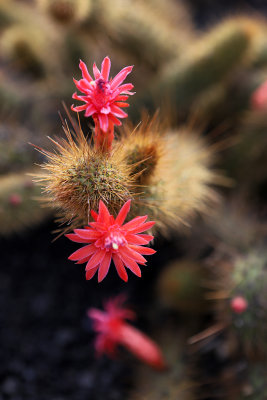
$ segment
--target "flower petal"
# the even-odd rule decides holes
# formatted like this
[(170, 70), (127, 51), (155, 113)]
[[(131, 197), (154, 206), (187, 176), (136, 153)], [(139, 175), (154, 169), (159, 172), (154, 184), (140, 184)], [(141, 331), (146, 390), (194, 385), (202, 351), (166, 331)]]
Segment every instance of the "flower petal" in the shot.
[(85, 114), (85, 117), (88, 117), (92, 115), (96, 112), (95, 106), (92, 104), (91, 104), (87, 106)]
[(98, 272), (98, 282), (101, 282), (106, 276), (108, 272), (110, 265), (111, 261), (111, 257), (112, 253), (111, 252), (107, 252), (104, 257), (101, 263), (100, 264)]
[(95, 222), (96, 220), (97, 222), (98, 215), (94, 210), (91, 210), (91, 215)]
[(97, 250), (95, 253), (88, 262), (86, 266), (86, 271), (91, 269), (95, 267), (102, 262), (103, 259), (106, 253), (106, 251), (104, 250)]
[(76, 261), (86, 257), (90, 255), (91, 254), (93, 254), (96, 250), (95, 246), (92, 244), (85, 246), (77, 250), (68, 257), (69, 260)]
[(141, 271), (138, 265), (135, 261), (128, 257), (124, 254), (125, 255), (120, 254), (120, 256), (122, 260), (126, 266), (128, 268), (136, 275), (139, 277), (141, 277)]
[(108, 116), (105, 114), (101, 114), (101, 112), (98, 116), (99, 121), (100, 125), (100, 129), (104, 131), (105, 132), (107, 132), (108, 128)]
[(65, 234), (66, 237), (74, 242), (81, 243), (88, 243), (88, 240), (87, 239), (83, 239), (78, 236), (79, 235), (73, 234)]
[(134, 92), (130, 92), (134, 87), (134, 85), (130, 83), (122, 85), (121, 86), (117, 88), (118, 94), (125, 93), (123, 94), (132, 95), (136, 93)]
[(145, 264), (147, 261), (142, 255), (133, 249), (127, 246), (127, 245), (122, 247), (121, 247), (119, 251), (120, 254), (125, 255), (130, 258), (139, 263), (140, 264)]
[(126, 113), (117, 106), (114, 103), (111, 107), (111, 110), (112, 114), (119, 118), (125, 118), (129, 115)]
[(98, 268), (99, 267), (96, 267), (91, 269), (87, 271), (86, 272), (86, 279), (88, 280), (92, 279), (96, 272)]
[(112, 257), (118, 274), (120, 278), (126, 282), (128, 281), (128, 275), (125, 268), (123, 263), (121, 259), (118, 254), (114, 253), (113, 253)]
[(88, 241), (89, 242), (93, 240), (94, 240), (98, 239), (101, 235), (101, 233), (97, 231), (90, 229), (74, 229), (74, 231), (77, 235), (83, 239), (87, 239)]
[(128, 74), (132, 71), (133, 67), (134, 66), (128, 66), (124, 68), (112, 79), (110, 86), (111, 89), (116, 89), (126, 78)]
[(116, 222), (118, 225), (122, 225), (130, 209), (131, 204), (131, 200), (128, 200), (122, 207), (119, 212), (115, 220), (115, 224)]
[(90, 84), (87, 80), (83, 79), (77, 81), (74, 77), (73, 80), (77, 88), (82, 92), (89, 95), (90, 94), (92, 94), (93, 88), (92, 84)]
[[(125, 101), (129, 98), (128, 97), (127, 95), (118, 95), (116, 101), (116, 102), (119, 101)], [(124, 103), (127, 104), (129, 103)]]
[(139, 216), (137, 217), (136, 217), (124, 225), (123, 224), (123, 228), (130, 231), (136, 228), (141, 224), (145, 222), (147, 218), (147, 216)]
[(93, 80), (88, 71), (86, 64), (81, 60), (80, 59), (79, 68), (81, 69), (83, 78), (89, 81), (90, 83)]
[(71, 110), (74, 111), (78, 112), (82, 111), (86, 109), (88, 105), (86, 104), (83, 105), (74, 107), (76, 106), (72, 105), (71, 107)]
[(109, 116), (109, 120), (110, 120), (116, 125), (121, 126), (122, 124), (120, 120), (113, 115), (111, 113)]
[(106, 57), (105, 57), (102, 63), (101, 68), (101, 74), (103, 78), (103, 79), (108, 80), (110, 71), (111, 63), (111, 62), (108, 56)]
[(131, 233), (137, 234), (138, 233), (148, 230), (154, 226), (155, 222), (153, 221), (149, 222), (147, 222), (134, 229), (131, 229)]
[(150, 238), (148, 239), (147, 239), (135, 234), (128, 233), (125, 237), (128, 243), (135, 245), (145, 245), (149, 243), (152, 240), (153, 236), (147, 235)]
[(101, 74), (100, 73), (100, 72), (95, 63), (93, 65), (93, 71), (95, 79), (99, 79)]
[(119, 107), (129, 107), (129, 103), (124, 102), (120, 102), (118, 100), (115, 104)]
[(108, 224), (110, 219), (110, 214), (106, 206), (102, 200), (100, 200), (99, 205), (99, 211), (97, 223), (101, 223)]
[(129, 246), (131, 249), (136, 251), (141, 254), (147, 255), (151, 255), (156, 253), (156, 250), (153, 249), (148, 247), (145, 247), (137, 245), (129, 245)]
[(90, 255), (77, 261), (76, 264), (80, 264), (87, 263), (90, 259), (92, 255)]

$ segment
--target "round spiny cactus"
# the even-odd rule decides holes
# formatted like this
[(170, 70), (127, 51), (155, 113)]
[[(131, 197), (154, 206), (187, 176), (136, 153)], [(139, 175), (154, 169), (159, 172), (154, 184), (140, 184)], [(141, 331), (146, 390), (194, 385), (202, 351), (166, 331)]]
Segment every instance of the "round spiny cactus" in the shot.
[(199, 135), (183, 130), (170, 134), (162, 133), (160, 127), (153, 123), (139, 127), (132, 134), (127, 131), (119, 143), (126, 161), (136, 174), (134, 179), (136, 198), (135, 205), (135, 212), (142, 210), (142, 214), (148, 214), (150, 218), (157, 222), (156, 228), (166, 234), (172, 228), (177, 229), (187, 224), (189, 219), (196, 213), (205, 211), (208, 205), (217, 198), (210, 185), (219, 181), (219, 176), (209, 168), (213, 158), (212, 150), (206, 144)]
[(81, 131), (76, 137), (76, 142), (72, 137), (70, 133), (66, 130), (67, 140), (60, 141), (62, 143), (55, 142), (58, 152), (52, 153), (41, 150), (48, 158), (48, 162), (42, 166), (45, 172), (37, 178), (44, 186), (44, 191), (48, 194), (51, 205), (59, 209), (62, 215), (62, 220), (66, 222), (73, 222), (73, 224), (88, 224), (91, 209), (97, 212), (100, 200), (107, 204), (111, 213), (117, 213), (121, 207), (123, 203), (131, 197), (131, 185), (132, 179), (130, 175), (130, 168), (123, 159), (123, 156), (119, 148), (113, 152), (108, 156), (95, 150), (89, 145)]
[(164, 138), (160, 134), (160, 127), (156, 118), (154, 117), (151, 121), (145, 120), (136, 130), (126, 126), (124, 133), (121, 138), (117, 143), (121, 147), (124, 154), (125, 160), (132, 169), (132, 175), (135, 175), (136, 184), (145, 185), (155, 174), (158, 168), (159, 163), (164, 151), (165, 142)]

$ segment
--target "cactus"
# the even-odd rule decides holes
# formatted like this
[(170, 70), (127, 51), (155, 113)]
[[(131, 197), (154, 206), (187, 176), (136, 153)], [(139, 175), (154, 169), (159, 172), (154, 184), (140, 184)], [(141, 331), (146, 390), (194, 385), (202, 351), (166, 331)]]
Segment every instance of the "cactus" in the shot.
[(267, 331), (267, 324), (265, 318), (267, 311), (267, 274), (266, 263), (267, 257), (265, 251), (254, 251), (239, 259), (235, 263), (232, 277), (234, 286), (231, 292), (231, 297), (242, 296), (248, 303), (247, 309), (240, 313), (233, 312), (232, 319), (232, 325), (235, 330), (241, 345), (248, 357), (266, 359), (267, 353), (266, 337)]
[[(0, 175), (13, 171), (16, 171), (29, 168), (35, 162), (40, 161), (41, 157), (29, 146), (28, 142), (32, 140), (33, 134), (26, 129), (11, 123), (2, 123), (0, 126)], [(40, 141), (35, 138), (36, 142)]]
[(53, 206), (62, 211), (63, 219), (66, 222), (72, 221), (74, 225), (70, 227), (82, 225), (87, 225), (90, 217), (90, 210), (98, 210), (99, 201), (101, 200), (108, 204), (111, 213), (117, 214), (122, 204), (131, 197), (131, 185), (132, 179), (130, 175), (130, 168), (123, 159), (122, 151), (118, 148), (108, 158), (100, 152), (95, 151), (89, 144), (81, 131), (78, 132), (73, 139), (70, 132), (65, 128), (67, 140), (62, 140), (60, 143), (53, 141), (57, 149), (57, 153), (51, 153), (41, 149), (41, 152), (47, 157), (48, 162), (42, 166), (44, 170), (43, 174), (38, 176), (36, 180), (40, 181), (49, 197)]
[(63, 24), (76, 23), (80, 23), (90, 15), (92, 8), (92, 0), (36, 0), (42, 9), (57, 21)]
[(160, 12), (156, 12), (154, 7), (143, 2), (137, 1), (131, 8), (124, 1), (118, 0), (111, 3), (98, 0), (100, 9), (99, 14), (102, 23), (113, 41), (115, 41), (124, 51), (129, 52), (139, 60), (144, 62), (152, 69), (158, 68), (169, 60), (180, 54), (190, 34), (184, 30), (175, 28), (165, 21), (160, 14)]
[(35, 77), (42, 77), (48, 73), (52, 73), (59, 70), (59, 65), (58, 60), (60, 55), (60, 51), (54, 51), (55, 47), (54, 42), (57, 38), (51, 36), (51, 30), (49, 34), (40, 27), (41, 26), (29, 25), (23, 24), (16, 24), (11, 26), (5, 30), (1, 37), (0, 46), (2, 54), (6, 59), (13, 63), (25, 73), (31, 72)]
[(51, 212), (48, 208), (43, 208), (36, 199), (41, 195), (39, 187), (34, 184), (31, 178), (24, 173), (18, 173), (16, 174), (11, 174), (0, 177), (0, 214), (1, 220), (0, 235), (7, 236), (15, 233), (19, 233), (23, 231), (27, 228), (31, 228), (47, 219)]
[(248, 189), (251, 196), (255, 197), (255, 192), (259, 190), (260, 186), (266, 184), (266, 174), (267, 170), (266, 155), (267, 142), (266, 137), (266, 132), (267, 126), (266, 122), (265, 111), (250, 111), (243, 119), (239, 128), (238, 143), (229, 151), (227, 163), (228, 170), (236, 179), (239, 185), (245, 189), (248, 194)]
[(196, 42), (189, 46), (182, 58), (171, 62), (161, 76), (156, 79), (151, 86), (149, 91), (141, 96), (137, 96), (135, 100), (139, 104), (151, 107), (151, 102), (155, 102), (157, 105), (167, 98), (177, 107), (184, 109), (188, 107), (196, 97), (204, 91), (223, 80), (245, 61), (248, 56), (255, 33), (258, 28), (256, 24), (248, 19), (232, 20), (231, 19), (223, 22), (212, 29)]
[(136, 212), (142, 211), (157, 221), (157, 229), (166, 235), (173, 229), (184, 227), (197, 212), (205, 212), (207, 205), (213, 203), (216, 197), (210, 185), (220, 181), (220, 176), (210, 169), (213, 157), (212, 152), (198, 134), (188, 132), (186, 128), (171, 134), (166, 134), (155, 123), (149, 124), (144, 123), (131, 134), (127, 132), (119, 142), (126, 160), (137, 174), (134, 182), (136, 195)]

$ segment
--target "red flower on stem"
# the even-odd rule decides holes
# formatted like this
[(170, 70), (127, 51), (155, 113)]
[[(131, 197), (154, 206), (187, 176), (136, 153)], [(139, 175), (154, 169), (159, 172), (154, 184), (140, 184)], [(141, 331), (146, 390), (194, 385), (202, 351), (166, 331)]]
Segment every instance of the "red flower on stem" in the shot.
[(75, 229), (73, 234), (65, 235), (71, 240), (78, 243), (87, 243), (87, 245), (76, 251), (68, 259), (75, 261), (79, 264), (86, 262), (86, 279), (91, 279), (98, 269), (98, 283), (106, 277), (112, 260), (121, 279), (127, 282), (128, 276), (125, 267), (129, 268), (133, 273), (140, 277), (142, 272), (137, 264), (146, 265), (146, 260), (142, 255), (150, 255), (155, 253), (155, 250), (145, 247), (154, 237), (151, 235), (141, 233), (151, 228), (155, 222), (146, 222), (147, 216), (138, 216), (127, 223), (123, 225), (126, 217), (130, 209), (131, 200), (128, 200), (123, 206), (115, 219), (109, 212), (104, 203), (100, 200), (99, 207), (99, 214), (91, 210), (91, 214), (95, 221), (91, 223), (83, 229)]
[(157, 369), (163, 369), (165, 365), (162, 354), (157, 344), (144, 334), (126, 322), (125, 319), (135, 319), (135, 314), (130, 310), (123, 307), (124, 298), (119, 296), (111, 300), (110, 300), (104, 305), (105, 311), (92, 308), (88, 310), (88, 315), (93, 321), (93, 327), (98, 335), (95, 342), (95, 348), (98, 355), (105, 353), (111, 356), (114, 355), (117, 345), (123, 345), (137, 357), (144, 362)]
[(111, 64), (109, 57), (105, 57), (102, 63), (100, 72), (95, 63), (93, 66), (94, 80), (90, 75), (84, 62), (81, 60), (79, 66), (82, 72), (82, 79), (78, 81), (74, 79), (74, 82), (78, 90), (85, 95), (79, 95), (75, 92), (72, 97), (76, 100), (84, 102), (84, 105), (76, 106), (72, 105), (71, 109), (78, 112), (85, 111), (85, 117), (93, 116), (95, 124), (95, 143), (97, 148), (105, 148), (110, 149), (114, 135), (114, 125), (121, 125), (121, 121), (117, 118), (125, 118), (128, 116), (121, 108), (130, 106), (126, 101), (129, 95), (135, 94), (130, 91), (134, 86), (130, 83), (121, 85), (128, 75), (132, 70), (133, 66), (128, 66), (122, 69), (113, 79), (109, 79), (110, 68)]

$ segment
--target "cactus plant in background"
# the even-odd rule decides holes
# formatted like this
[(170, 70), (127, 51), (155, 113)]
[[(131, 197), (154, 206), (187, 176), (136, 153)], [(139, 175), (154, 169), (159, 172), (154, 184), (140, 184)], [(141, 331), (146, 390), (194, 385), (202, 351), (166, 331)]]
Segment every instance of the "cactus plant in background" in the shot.
[(42, 207), (37, 200), (37, 199), (41, 197), (41, 192), (40, 187), (33, 183), (31, 177), (25, 173), (14, 173), (0, 176), (0, 211), (1, 221), (0, 236), (8, 236), (14, 233), (22, 233), (27, 228), (32, 228), (46, 220), (51, 215), (51, 211), (47, 208)]
[[(266, 141), (265, 88), (267, 58), (266, 19), (254, 14), (229, 17), (204, 31), (195, 28), (186, 2), (151, 0), (112, 1), (68, 0), (0, 1), (1, 99), (0, 160), (0, 235), (10, 235), (40, 224), (56, 210), (62, 231), (72, 241), (81, 245), (69, 258), (79, 264), (86, 263), (86, 276), (89, 281), (97, 272), (99, 282), (109, 275), (102, 285), (105, 291), (115, 290), (121, 280), (113, 281), (109, 268), (115, 268), (122, 280), (128, 281), (127, 268), (140, 277), (140, 268), (155, 251), (147, 246), (155, 237), (166, 236), (156, 242), (157, 255), (148, 259), (154, 265), (148, 281), (144, 272), (138, 283), (130, 276), (125, 289), (134, 295), (135, 285), (141, 288), (138, 296), (144, 319), (149, 318), (153, 324), (161, 324), (162, 338), (160, 343), (170, 369), (156, 378), (140, 367), (142, 378), (133, 372), (135, 387), (131, 395), (150, 399), (179, 398), (192, 399), (195, 393), (202, 398), (213, 398), (218, 393), (223, 399), (264, 398), (266, 367), (266, 296), (267, 288), (264, 243), (266, 235), (265, 218), (266, 174), (265, 145)], [(105, 311), (91, 310), (93, 326), (98, 332), (98, 350), (109, 351), (117, 344), (122, 344), (151, 365), (162, 366), (162, 355), (153, 342), (123, 320), (123, 315), (110, 302)], [(63, 119), (64, 137), (54, 137), (58, 133), (56, 112), (62, 100), (71, 105), (70, 99), (74, 89), (72, 75), (77, 89), (72, 108), (78, 114), (78, 121), (67, 112), (70, 125)], [(219, 207), (217, 194), (211, 186), (232, 182), (226, 193), (226, 201)], [(197, 370), (194, 386), (185, 372), (191, 368), (192, 349), (196, 348)], [(33, 171), (44, 192), (24, 174), (31, 171), (33, 162), (41, 163), (42, 171)], [(132, 123), (125, 123), (128, 98), (132, 93), (133, 83), (137, 94), (130, 100)], [(100, 70), (94, 64), (92, 76), (85, 65), (103, 60), (103, 54), (110, 54), (113, 69), (107, 56), (103, 61)], [(123, 83), (133, 67), (126, 67), (116, 75), (115, 71), (133, 62), (135, 66), (130, 83)], [(143, 112), (144, 106), (152, 110), (163, 103), (162, 108), (152, 117)], [(212, 167), (215, 163), (226, 170), (230, 181)], [(34, 143), (39, 152), (27, 152), (26, 142)], [(100, 293), (102, 289), (92, 281), (83, 283)], [(165, 322), (170, 315), (177, 321), (171, 329)], [(261, 223), (254, 218), (255, 205), (260, 209)], [(223, 157), (217, 160), (217, 151), (225, 147)], [(244, 368), (244, 379), (238, 380), (240, 367)], [(193, 234), (182, 238), (184, 227)], [(44, 142), (47, 134), (51, 137), (50, 146)], [(149, 297), (154, 295), (158, 299), (153, 303)], [(185, 356), (188, 342), (190, 357)], [(46, 203), (44, 208), (37, 197)], [(245, 207), (244, 197), (250, 203)]]

